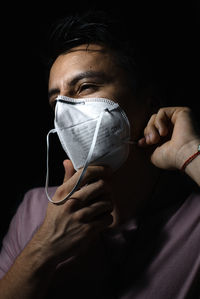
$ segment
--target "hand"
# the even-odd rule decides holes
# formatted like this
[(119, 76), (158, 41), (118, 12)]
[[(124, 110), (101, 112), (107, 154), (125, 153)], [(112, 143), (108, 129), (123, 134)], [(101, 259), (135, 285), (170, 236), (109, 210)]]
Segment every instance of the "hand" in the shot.
[[(44, 255), (49, 256), (49, 259), (55, 261), (55, 263), (61, 262), (77, 255), (88, 247), (94, 239), (98, 237), (100, 232), (104, 231), (112, 223), (113, 219), (111, 213), (113, 208), (111, 200), (111, 193), (108, 185), (105, 180), (109, 175), (109, 169), (102, 166), (89, 166), (83, 178), (80, 189), (73, 194), (63, 205), (55, 205), (49, 202), (45, 219), (38, 233)], [(64, 163), (65, 171), (65, 176), (63, 184), (57, 189), (53, 198), (54, 202), (65, 198), (75, 185), (80, 175), (81, 169), (75, 173), (71, 161), (65, 159)]]
[(160, 168), (167, 169), (180, 169), (184, 162), (193, 154), (197, 151), (197, 147), (200, 142), (200, 135), (195, 130), (194, 122), (192, 118), (192, 114), (190, 109), (186, 107), (169, 107), (165, 108), (161, 108), (157, 114), (153, 114), (148, 123), (144, 131), (144, 137), (138, 141), (138, 146), (144, 146), (155, 145), (151, 156), (151, 160), (154, 165)]

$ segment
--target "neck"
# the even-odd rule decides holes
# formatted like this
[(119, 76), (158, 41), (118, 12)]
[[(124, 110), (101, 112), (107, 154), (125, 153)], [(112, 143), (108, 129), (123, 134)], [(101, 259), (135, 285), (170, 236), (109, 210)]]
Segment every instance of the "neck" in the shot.
[(113, 192), (114, 209), (113, 214), (114, 219), (112, 227), (123, 224), (131, 218), (137, 218), (137, 217), (145, 207), (147, 202), (151, 199), (157, 184), (160, 173), (160, 170), (152, 165), (149, 158), (149, 154), (146, 149), (142, 149), (135, 147), (130, 154), (126, 162), (113, 176), (111, 180), (111, 185)]

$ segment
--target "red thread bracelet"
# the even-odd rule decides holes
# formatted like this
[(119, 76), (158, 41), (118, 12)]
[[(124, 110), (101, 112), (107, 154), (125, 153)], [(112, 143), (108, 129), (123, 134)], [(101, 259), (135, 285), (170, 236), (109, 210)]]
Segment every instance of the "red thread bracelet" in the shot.
[(181, 166), (181, 171), (185, 171), (185, 169), (189, 163), (191, 163), (199, 154), (200, 156), (200, 145), (199, 143), (198, 150), (198, 151), (186, 160), (182, 167)]

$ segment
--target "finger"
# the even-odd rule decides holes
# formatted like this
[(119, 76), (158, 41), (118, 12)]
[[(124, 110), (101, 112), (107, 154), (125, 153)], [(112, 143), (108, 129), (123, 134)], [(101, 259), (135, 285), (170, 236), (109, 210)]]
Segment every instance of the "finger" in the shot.
[[(101, 179), (108, 177), (110, 173), (111, 173), (109, 168), (108, 167), (98, 166), (89, 166), (84, 176), (83, 177), (78, 190), (75, 192), (71, 198), (72, 199), (73, 197), (77, 199), (77, 193), (84, 186), (88, 184), (89, 185), (93, 182), (98, 180)], [(58, 201), (64, 199), (73, 189), (77, 183), (81, 174), (81, 170), (79, 170), (71, 177), (67, 180), (60, 186), (58, 187), (54, 196), (54, 201)], [(83, 189), (81, 195), (79, 194), (78, 193), (78, 198), (82, 198), (80, 197), (83, 196), (83, 200), (85, 198), (84, 196)]]
[(80, 222), (88, 223), (92, 221), (101, 220), (99, 217), (103, 218), (105, 215), (103, 214), (109, 214), (112, 212), (113, 208), (111, 201), (105, 200), (101, 201), (99, 201), (94, 203), (89, 206), (82, 209), (76, 212), (74, 216), (78, 218)]
[(154, 114), (153, 114), (150, 119), (144, 131), (144, 135), (146, 144), (155, 144), (159, 142), (160, 140), (160, 135), (158, 130), (155, 124), (156, 116), (158, 115)]
[(88, 240), (91, 240), (91, 237), (97, 237), (97, 233), (104, 231), (106, 229), (112, 224), (113, 220), (113, 216), (110, 214), (105, 214), (99, 219), (95, 220), (89, 223), (87, 223), (83, 225), (85, 232), (88, 238), (88, 234), (90, 235), (90, 239)]
[(170, 121), (170, 120), (167, 114), (166, 108), (162, 108), (158, 111), (158, 115), (157, 113), (155, 120), (155, 125), (159, 132), (160, 136), (164, 137), (165, 136), (169, 133)]
[[(167, 136), (171, 131), (173, 126), (175, 125), (177, 118), (180, 114), (181, 113), (187, 113), (187, 115), (190, 111), (191, 110), (187, 107), (164, 107), (159, 110), (157, 114), (154, 115), (153, 120), (153, 124), (156, 129), (157, 129), (160, 136), (163, 137)], [(151, 119), (150, 124), (152, 124), (151, 121), (152, 121)]]
[[(110, 194), (111, 197), (111, 191), (109, 186), (103, 179), (99, 179), (98, 181), (91, 182), (90, 184), (86, 184), (73, 193), (68, 200), (68, 201), (73, 202), (73, 200), (77, 202), (74, 207), (72, 203), (73, 209), (78, 209), (84, 205), (84, 206), (89, 203), (91, 199), (95, 199), (96, 197)], [(69, 180), (65, 182), (60, 186), (58, 187), (54, 196), (54, 201), (58, 201), (65, 198), (71, 191), (74, 187), (77, 182), (78, 179), (75, 173)], [(89, 183), (89, 180), (94, 176), (89, 176), (88, 181)], [(70, 204), (66, 202), (67, 206)], [(76, 177), (75, 179), (73, 178)]]
[(167, 120), (168, 118), (168, 123), (171, 122), (174, 126), (175, 124), (177, 119), (180, 115), (181, 113), (182, 115), (186, 113), (186, 114), (191, 116), (191, 109), (188, 107), (167, 107), (165, 108), (160, 108), (161, 112), (165, 113)]
[(109, 186), (104, 180), (101, 179), (88, 185), (86, 185), (82, 188), (74, 193), (70, 198), (70, 199), (74, 198), (79, 200), (82, 202), (82, 206), (85, 206), (91, 203), (90, 202), (92, 199), (93, 201), (97, 198), (102, 197), (110, 198), (111, 200), (111, 190)]
[[(109, 177), (111, 173), (111, 169), (107, 167), (101, 166), (88, 166), (88, 167), (85, 173), (79, 186), (79, 189), (85, 185), (98, 180), (101, 179), (107, 178)], [(65, 196), (72, 190), (78, 181), (82, 172), (82, 168), (81, 170), (78, 170), (68, 181), (64, 182), (61, 188), (62, 188), (65, 194)]]
[(67, 159), (63, 161), (63, 165), (65, 170), (65, 174), (63, 182), (65, 182), (69, 180), (75, 173), (76, 172), (71, 161), (68, 159)]
[[(92, 166), (88, 166), (87, 170), (82, 180), (82, 182), (81, 186), (85, 186), (83, 185), (88, 184), (91, 182), (101, 179), (108, 179), (112, 174), (112, 169), (110, 167), (106, 166), (94, 166), (90, 165)], [(82, 172), (82, 169), (80, 169), (77, 174), (78, 177)]]
[(93, 234), (97, 234), (95, 233), (100, 232), (104, 230), (110, 226), (112, 224), (113, 220), (113, 216), (110, 214), (106, 214), (102, 216), (100, 220), (96, 220), (90, 223), (90, 228)]

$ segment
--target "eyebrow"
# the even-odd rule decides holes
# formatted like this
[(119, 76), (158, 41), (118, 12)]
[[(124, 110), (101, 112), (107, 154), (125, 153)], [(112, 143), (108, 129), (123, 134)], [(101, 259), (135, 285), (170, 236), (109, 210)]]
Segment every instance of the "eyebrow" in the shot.
[[(74, 86), (81, 80), (85, 78), (97, 78), (105, 81), (106, 82), (110, 81), (110, 76), (109, 76), (105, 73), (101, 71), (90, 71), (92, 70), (88, 71), (82, 72), (76, 75), (68, 84), (69, 87), (73, 87)], [(49, 99), (53, 96), (59, 93), (60, 91), (60, 89), (58, 88), (51, 88), (48, 93), (48, 97)]]

